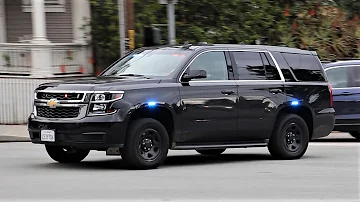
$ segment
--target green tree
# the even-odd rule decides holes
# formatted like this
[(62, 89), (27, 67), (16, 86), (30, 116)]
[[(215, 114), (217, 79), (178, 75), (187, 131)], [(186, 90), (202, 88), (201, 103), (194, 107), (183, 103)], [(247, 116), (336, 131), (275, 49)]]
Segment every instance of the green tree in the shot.
[[(253, 44), (258, 39), (266, 36), (268, 45), (282, 45), (299, 48), (317, 50), (322, 58), (341, 57), (355, 57), (360, 55), (359, 35), (359, 24), (351, 18), (346, 18), (349, 14), (359, 12), (360, 1), (342, 0), (230, 0), (223, 1), (215, 0), (180, 0), (176, 7), (176, 39), (179, 44), (186, 42), (195, 43), (203, 41), (210, 43), (240, 43)], [(118, 11), (117, 0), (91, 0), (92, 16), (91, 27), (92, 44), (95, 48), (97, 61), (100, 66), (105, 67), (119, 57)], [(154, 24), (167, 24), (167, 13), (166, 6), (159, 4), (158, 0), (134, 0), (136, 47), (143, 47), (143, 27)], [(167, 26), (161, 27), (163, 43), (167, 44)]]
[(93, 48), (95, 57), (95, 65), (102, 70), (109, 65), (115, 60), (118, 59), (120, 50), (119, 26), (118, 9), (117, 0), (90, 0), (91, 9), (92, 13), (91, 20), (85, 19), (85, 23), (84, 26), (89, 26), (90, 33), (88, 33), (91, 37), (91, 44)]

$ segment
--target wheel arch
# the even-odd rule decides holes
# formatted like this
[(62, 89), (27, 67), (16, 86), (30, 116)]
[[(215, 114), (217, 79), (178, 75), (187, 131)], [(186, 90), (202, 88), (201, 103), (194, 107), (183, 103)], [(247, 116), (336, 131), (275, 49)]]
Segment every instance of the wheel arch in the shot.
[(280, 117), (286, 114), (295, 114), (301, 117), (306, 122), (309, 132), (309, 138), (311, 139), (314, 129), (314, 116), (312, 110), (307, 106), (301, 105), (296, 107), (290, 106), (285, 106), (280, 109), (279, 110), (278, 114), (277, 114), (275, 123), (273, 127), (273, 131), (275, 130), (276, 124)]
[(175, 111), (172, 106), (166, 103), (158, 103), (157, 102), (155, 106), (150, 106), (146, 103), (144, 103), (136, 106), (130, 109), (127, 114), (125, 119), (126, 127), (125, 129), (126, 133), (126, 137), (129, 133), (128, 130), (129, 130), (131, 123), (136, 120), (142, 118), (152, 118), (160, 122), (164, 126), (168, 133), (169, 137), (169, 146), (171, 147), (173, 140), (174, 142), (174, 138), (175, 130), (176, 126)]

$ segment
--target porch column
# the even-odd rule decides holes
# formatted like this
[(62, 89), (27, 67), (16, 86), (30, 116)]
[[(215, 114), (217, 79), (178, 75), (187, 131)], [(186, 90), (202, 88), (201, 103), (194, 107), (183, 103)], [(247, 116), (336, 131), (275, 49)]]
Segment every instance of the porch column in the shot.
[(42, 78), (51, 77), (53, 73), (52, 69), (52, 65), (51, 50), (50, 42), (47, 38), (46, 33), (46, 28), (45, 7), (44, 0), (32, 0), (32, 18), (33, 36), (32, 43), (37, 45), (32, 47), (31, 53), (32, 69), (32, 77)]
[(6, 43), (7, 38), (6, 34), (6, 30), (8, 29), (6, 29), (5, 12), (5, 0), (0, 0), (0, 43)]
[(32, 18), (33, 38), (33, 43), (49, 43), (49, 42), (46, 35), (46, 26), (45, 9), (45, 5), (44, 0), (32, 0)]
[[(85, 34), (89, 32), (89, 28), (87, 26), (85, 30), (81, 29), (84, 25), (89, 23), (90, 17), (90, 4), (89, 0), (72, 0), (72, 10), (73, 38), (73, 42), (81, 44), (86, 45), (89, 39), (87, 35)], [(86, 20), (83, 19), (86, 18)]]
[[(94, 71), (93, 70), (92, 64), (89, 63), (89, 61), (92, 56), (92, 50), (89, 44), (91, 38), (86, 34), (88, 34), (90, 30), (88, 26), (84, 27), (84, 25), (88, 25), (90, 22), (91, 15), (90, 2), (89, 0), (72, 0), (72, 13), (73, 35), (73, 43), (75, 43), (81, 45), (81, 50), (78, 55), (78, 58), (79, 64), (83, 66), (84, 70), (83, 74), (90, 74)], [(86, 18), (86, 20), (83, 19)]]

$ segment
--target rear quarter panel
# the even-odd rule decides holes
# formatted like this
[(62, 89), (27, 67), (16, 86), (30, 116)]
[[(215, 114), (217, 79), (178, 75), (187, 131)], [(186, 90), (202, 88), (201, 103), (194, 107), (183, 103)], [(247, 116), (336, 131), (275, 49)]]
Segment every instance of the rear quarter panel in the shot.
[(285, 89), (287, 96), (287, 103), (290, 107), (290, 103), (295, 100), (300, 102), (301, 105), (306, 107), (310, 109), (313, 120), (313, 126), (312, 139), (324, 137), (330, 134), (334, 127), (335, 120), (334, 115), (335, 110), (331, 107), (330, 100), (330, 93), (327, 82), (285, 82)]

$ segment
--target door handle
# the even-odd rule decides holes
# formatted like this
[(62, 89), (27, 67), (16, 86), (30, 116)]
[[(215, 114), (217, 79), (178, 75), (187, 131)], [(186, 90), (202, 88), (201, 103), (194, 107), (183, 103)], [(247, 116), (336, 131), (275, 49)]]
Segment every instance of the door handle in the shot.
[(235, 91), (229, 90), (222, 90), (221, 93), (226, 95), (230, 95), (235, 94)]
[(275, 94), (282, 93), (282, 90), (280, 89), (270, 89), (269, 92)]
[(351, 95), (353, 93), (349, 92), (344, 92), (339, 95)]

